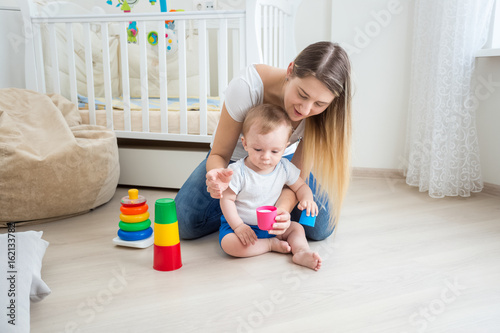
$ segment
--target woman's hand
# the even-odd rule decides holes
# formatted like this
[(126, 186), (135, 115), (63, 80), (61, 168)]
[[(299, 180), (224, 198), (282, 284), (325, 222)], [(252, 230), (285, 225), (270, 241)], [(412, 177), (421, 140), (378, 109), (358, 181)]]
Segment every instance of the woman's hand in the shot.
[(234, 232), (239, 239), (243, 245), (254, 245), (258, 238), (257, 237), (255, 233), (250, 226), (249, 226), (244, 223), (243, 223), (234, 229)]
[(268, 231), (271, 234), (277, 235), (281, 235), (286, 232), (286, 231), (290, 226), (291, 223), (290, 218), (291, 217), (289, 212), (284, 210), (280, 208), (277, 209), (276, 223), (273, 224), (273, 229)]
[(225, 168), (221, 168), (217, 169), (213, 169), (206, 173), (206, 178), (207, 192), (209, 192), (212, 198), (218, 199), (222, 198), (222, 193), (228, 188), (233, 172), (231, 169)]

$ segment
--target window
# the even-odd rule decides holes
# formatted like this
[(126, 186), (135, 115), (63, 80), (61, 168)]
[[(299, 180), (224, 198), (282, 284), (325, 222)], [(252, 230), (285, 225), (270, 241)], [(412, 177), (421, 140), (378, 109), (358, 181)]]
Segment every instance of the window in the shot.
[(492, 16), (490, 23), (490, 28), (487, 42), (486, 43), (483, 48), (476, 53), (476, 57), (500, 56), (500, 0), (496, 0), (493, 6)]

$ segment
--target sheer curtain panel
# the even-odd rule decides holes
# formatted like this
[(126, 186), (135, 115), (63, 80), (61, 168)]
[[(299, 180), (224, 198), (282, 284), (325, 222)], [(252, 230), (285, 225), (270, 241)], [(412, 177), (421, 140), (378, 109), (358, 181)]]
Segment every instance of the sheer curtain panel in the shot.
[(411, 69), (410, 97), (406, 151), (407, 162), (406, 183), (412, 186), (418, 186), (420, 191), (427, 191), (431, 197), (438, 198), (446, 196), (470, 196), (470, 192), (479, 192), (483, 188), (475, 119), (475, 111), (478, 98), (474, 98), (472, 81), (476, 51), (482, 47), (487, 39), (490, 16), (494, 0), (416, 0), (415, 5), (415, 13), (413, 45)]

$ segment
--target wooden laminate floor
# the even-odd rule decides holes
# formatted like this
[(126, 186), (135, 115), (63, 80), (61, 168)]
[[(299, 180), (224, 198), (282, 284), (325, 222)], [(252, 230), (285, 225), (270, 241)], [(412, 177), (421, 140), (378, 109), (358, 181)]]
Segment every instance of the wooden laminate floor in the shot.
[[(323, 267), (317, 272), (293, 264), (290, 255), (271, 253), (252, 258), (240, 259), (230, 258), (221, 251), (216, 233), (198, 240), (181, 242), (183, 268), (172, 272), (159, 272), (152, 269), (153, 248), (137, 249), (116, 246), (111, 243), (118, 229), (120, 200), (126, 193), (127, 188), (119, 188), (111, 202), (84, 215), (39, 225), (18, 227), (17, 231), (44, 230), (43, 238), (50, 242), (43, 262), (42, 277), (53, 292), (46, 299), (31, 306), (31, 332), (339, 332), (500, 332), (500, 197), (480, 193), (468, 198), (433, 199), (404, 184), (404, 180), (357, 178), (352, 182), (336, 235), (324, 241), (310, 243), (323, 257)], [(145, 189), (140, 192), (152, 203), (158, 198), (175, 196), (175, 192), (154, 189)]]

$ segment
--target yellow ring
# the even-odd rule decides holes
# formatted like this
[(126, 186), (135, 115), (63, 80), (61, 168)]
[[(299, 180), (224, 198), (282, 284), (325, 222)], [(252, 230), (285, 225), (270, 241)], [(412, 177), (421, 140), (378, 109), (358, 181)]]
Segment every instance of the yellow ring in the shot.
[(131, 223), (135, 223), (142, 222), (148, 219), (149, 219), (150, 215), (149, 211), (144, 213), (135, 215), (130, 215), (120, 214), (120, 220), (124, 222)]

